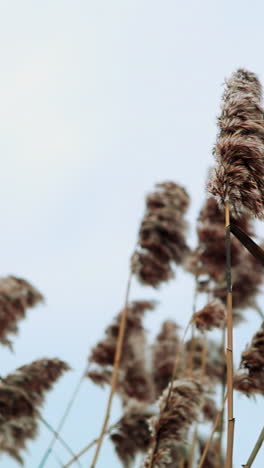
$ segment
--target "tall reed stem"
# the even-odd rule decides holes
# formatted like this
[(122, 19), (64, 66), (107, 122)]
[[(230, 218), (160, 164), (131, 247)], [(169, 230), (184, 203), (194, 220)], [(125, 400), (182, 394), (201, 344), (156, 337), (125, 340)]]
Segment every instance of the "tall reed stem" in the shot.
[(230, 232), (230, 211), (229, 202), (228, 199), (225, 203), (225, 218), (226, 240), (226, 276), (227, 298), (227, 346), (226, 350), (227, 368), (227, 406), (228, 422), (227, 445), (227, 450), (225, 468), (232, 468), (233, 462), (233, 451), (234, 429), (235, 420), (233, 414), (233, 327), (232, 304), (232, 289), (231, 266), (231, 255)]
[[(86, 453), (90, 450), (89, 449), (93, 447), (98, 441), (98, 439), (94, 439), (88, 444), (79, 452), (68, 462), (64, 465), (63, 466), (62, 468), (68, 468), (74, 464), (80, 458)], [(116, 424), (112, 424), (106, 431), (105, 434), (109, 434), (114, 427), (116, 427)]]
[(250, 455), (246, 464), (245, 465), (241, 465), (245, 468), (250, 468), (252, 465), (259, 451), (264, 440), (264, 427), (263, 427), (261, 432), (253, 449)]
[(44, 468), (45, 465), (47, 461), (55, 443), (57, 439), (61, 439), (59, 435), (63, 427), (72, 407), (77, 397), (82, 384), (84, 379), (84, 377), (87, 371), (87, 367), (86, 369), (79, 379), (71, 397), (68, 403), (56, 430), (57, 431), (53, 431), (53, 437), (50, 442), (42, 458), (38, 468)]
[[(40, 415), (39, 416), (39, 417), (41, 421), (49, 431), (53, 433), (54, 437), (56, 434), (56, 439), (58, 439), (58, 440), (71, 455), (72, 457), (76, 458), (78, 465), (81, 468), (81, 465), (79, 461), (78, 462), (76, 456), (70, 447), (58, 433), (58, 432), (54, 430), (52, 426)], [(43, 456), (42, 464), (40, 464), (40, 467), (43, 467), (48, 457), (52, 451), (52, 447), (47, 450), (44, 457)]]
[[(219, 458), (221, 457), (223, 442), (224, 427), (225, 419), (225, 408), (224, 404), (226, 389), (226, 376), (224, 372), (223, 373), (221, 385), (221, 404), (223, 408), (223, 410), (221, 414), (221, 418), (219, 426), (220, 426), (219, 435)], [(223, 358), (224, 360), (225, 358), (225, 343), (226, 339), (225, 336), (226, 332), (225, 327), (222, 331), (222, 335), (221, 350)]]
[(121, 316), (118, 334), (114, 361), (114, 365), (110, 384), (111, 386), (104, 418), (100, 434), (98, 440), (96, 450), (91, 464), (91, 468), (94, 468), (96, 465), (102, 444), (105, 432), (106, 432), (108, 423), (110, 416), (111, 409), (113, 397), (116, 390), (117, 381), (118, 373), (122, 351), (125, 330), (128, 308), (129, 295), (131, 286), (132, 274), (131, 269), (126, 289), (125, 304), (121, 314)]
[(226, 394), (225, 396), (222, 408), (219, 410), (217, 414), (214, 422), (213, 427), (210, 434), (207, 442), (205, 446), (199, 462), (198, 468), (202, 468), (204, 465), (205, 460), (211, 443), (213, 438), (213, 436), (216, 430), (219, 425), (219, 423), (224, 406), (227, 396)]

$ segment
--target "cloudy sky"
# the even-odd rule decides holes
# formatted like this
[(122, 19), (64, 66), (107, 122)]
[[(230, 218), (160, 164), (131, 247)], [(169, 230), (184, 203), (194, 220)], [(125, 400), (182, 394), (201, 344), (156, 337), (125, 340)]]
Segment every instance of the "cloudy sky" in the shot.
[[(14, 341), (14, 353), (1, 349), (1, 376), (19, 366), (45, 356), (63, 358), (74, 368), (48, 396), (42, 413), (51, 424), (56, 425), (85, 365), (90, 349), (102, 335), (104, 329), (123, 305), (130, 256), (136, 239), (138, 226), (144, 209), (144, 196), (157, 182), (171, 179), (183, 184), (191, 195), (192, 203), (188, 216), (190, 223), (190, 243), (195, 244), (195, 219), (205, 196), (204, 185), (208, 168), (212, 163), (211, 150), (216, 136), (216, 120), (225, 77), (241, 66), (257, 73), (264, 83), (264, 66), (262, 48), (264, 38), (263, 23), (264, 6), (261, 1), (167, 0), (44, 0), (0, 0), (0, 145), (1, 275), (14, 274), (31, 280), (46, 296), (46, 304), (30, 311)], [(133, 284), (131, 298), (157, 298), (161, 304), (146, 322), (150, 337), (156, 333), (162, 320), (172, 318), (185, 325), (190, 315), (193, 285), (191, 277), (179, 271), (174, 282), (156, 291)], [(62, 434), (74, 451), (78, 451), (98, 434), (108, 394), (85, 381)], [(262, 426), (261, 400), (251, 401), (240, 395), (235, 402), (236, 429), (235, 468), (245, 462)], [(247, 312), (248, 321), (235, 331), (235, 354), (237, 364), (241, 352), (261, 323), (252, 311)], [(41, 426), (38, 440), (29, 444), (25, 459), (25, 468), (37, 468), (50, 439), (50, 434)], [(120, 466), (110, 442), (105, 441), (97, 468), (114, 468)], [(55, 450), (57, 457), (66, 463), (70, 457), (58, 443)], [(4, 468), (15, 468), (17, 464), (2, 456), (0, 463)], [(61, 466), (52, 454), (45, 468)], [(118, 419), (119, 404), (115, 401), (111, 421)], [(92, 452), (81, 459), (84, 467), (88, 467)], [(263, 452), (255, 463), (256, 468), (264, 465)], [(258, 232), (264, 236), (264, 230), (261, 224)]]

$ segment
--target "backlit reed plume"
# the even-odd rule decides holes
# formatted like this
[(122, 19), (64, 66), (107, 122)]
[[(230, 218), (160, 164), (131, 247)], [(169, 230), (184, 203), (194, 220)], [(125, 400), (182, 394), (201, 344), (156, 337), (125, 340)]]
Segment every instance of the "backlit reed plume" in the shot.
[(58, 359), (44, 359), (36, 360), (30, 364), (21, 366), (14, 373), (9, 375), (3, 379), (3, 382), (8, 385), (23, 391), (34, 405), (36, 406), (43, 404), (45, 393), (51, 389), (53, 385), (64, 372), (70, 369), (68, 365), (65, 362)]
[(199, 414), (203, 401), (203, 388), (197, 379), (183, 379), (174, 381), (170, 391), (170, 384), (163, 392), (158, 402), (160, 411), (159, 415), (152, 417), (149, 421), (151, 432), (151, 447), (144, 463), (144, 467), (148, 468), (152, 467), (159, 468), (175, 467), (182, 459), (187, 457), (188, 447), (188, 433), (191, 425), (198, 420)]
[[(156, 339), (152, 347), (152, 353), (153, 357), (152, 359), (153, 377), (155, 389), (155, 395), (157, 399), (161, 393), (167, 386), (171, 379), (174, 367), (176, 353), (180, 351), (180, 340), (178, 334), (179, 327), (174, 321), (165, 321), (162, 325), (161, 330)], [(179, 373), (181, 369), (181, 365), (180, 364), (178, 368)]]
[(1, 379), (0, 386), (0, 452), (5, 452), (22, 464), (23, 459), (20, 453), (26, 446), (27, 440), (36, 438), (38, 426), (38, 413), (37, 408), (44, 402), (44, 394), (51, 389), (56, 380), (69, 368), (66, 363), (57, 359), (43, 359), (21, 367), (13, 374), (9, 374), (6, 378)]
[(131, 264), (132, 270), (137, 276), (140, 281), (144, 284), (156, 287), (161, 283), (167, 281), (173, 277), (172, 263), (181, 264), (188, 250), (186, 243), (186, 233), (187, 225), (184, 216), (189, 205), (189, 197), (184, 188), (177, 184), (172, 182), (165, 182), (156, 185), (156, 191), (148, 195), (146, 201), (146, 212), (142, 222), (139, 234), (139, 246), (132, 258)]
[(223, 96), (222, 111), (218, 123), (220, 129), (215, 149), (215, 156), (217, 165), (208, 186), (209, 190), (223, 206), (227, 199), (230, 204), (233, 215), (240, 215), (243, 211), (262, 219), (264, 214), (264, 130), (263, 109), (261, 105), (262, 92), (260, 83), (255, 74), (243, 69), (238, 69), (226, 83), (226, 88)]
[(120, 419), (112, 430), (110, 438), (114, 444), (117, 453), (123, 466), (126, 468), (130, 467), (135, 460), (136, 455), (139, 453), (146, 453), (150, 442), (150, 431), (148, 423), (148, 419), (153, 416), (153, 412), (151, 412), (143, 405), (132, 403), (134, 404), (128, 406), (122, 418)]
[(237, 374), (234, 378), (234, 387), (235, 389), (248, 395), (249, 396), (253, 395), (257, 393), (264, 395), (264, 323), (261, 328), (254, 336), (252, 340), (251, 344), (242, 354), (240, 368), (245, 370), (242, 374)]
[[(153, 397), (153, 390), (150, 373), (146, 368), (145, 357), (145, 332), (142, 323), (143, 314), (148, 310), (152, 310), (155, 306), (155, 302), (145, 301), (134, 301), (129, 304), (122, 353), (119, 370), (117, 390), (122, 399), (124, 404), (127, 398), (134, 398), (140, 401), (150, 401)], [(121, 312), (109, 327), (105, 330), (105, 338), (96, 345), (92, 350), (89, 358), (89, 362), (96, 365), (95, 367), (90, 369), (86, 376), (92, 379), (94, 383), (103, 385), (110, 382), (111, 377), (117, 338), (121, 314)]]
[(20, 454), (21, 450), (25, 449), (27, 440), (36, 438), (37, 432), (37, 414), (34, 405), (25, 392), (16, 387), (11, 386), (2, 381), (0, 383), (0, 453), (2, 452), (7, 454), (16, 459), (19, 463), (23, 464), (23, 459)]
[(9, 334), (16, 334), (18, 330), (17, 323), (25, 317), (26, 311), (27, 308), (35, 306), (39, 302), (43, 301), (43, 297), (38, 290), (33, 287), (30, 283), (23, 279), (11, 276), (0, 279), (0, 344), (11, 346), (11, 343), (9, 339)]
[(194, 323), (197, 329), (203, 332), (210, 330), (214, 328), (224, 328), (226, 324), (226, 309), (222, 301), (218, 299), (214, 299), (206, 304), (207, 305), (197, 312), (194, 313), (192, 317), (192, 323)]

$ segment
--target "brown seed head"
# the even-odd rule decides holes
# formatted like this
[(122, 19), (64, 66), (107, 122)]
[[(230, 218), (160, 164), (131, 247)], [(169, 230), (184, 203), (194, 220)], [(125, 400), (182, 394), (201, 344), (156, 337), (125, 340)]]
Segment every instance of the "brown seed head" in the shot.
[(25, 317), (26, 309), (34, 306), (43, 300), (43, 297), (38, 290), (33, 287), (30, 283), (23, 279), (12, 276), (8, 276), (8, 277), (0, 279), (0, 343), (10, 346), (12, 345), (8, 338), (8, 334), (16, 334), (18, 330), (17, 325), (18, 322)]
[(253, 395), (257, 393), (264, 394), (264, 323), (261, 328), (254, 336), (252, 340), (251, 344), (242, 354), (240, 368), (247, 370), (243, 373), (237, 374), (234, 378), (234, 388), (242, 392), (247, 394), (248, 396)]
[(139, 238), (139, 248), (132, 257), (131, 264), (132, 271), (134, 272), (142, 283), (156, 287), (162, 282), (167, 281), (173, 277), (173, 271), (171, 267), (171, 262), (181, 264), (189, 249), (188, 248), (185, 241), (187, 225), (184, 219), (184, 215), (189, 205), (189, 197), (184, 188), (172, 182), (166, 182), (156, 185), (157, 190), (149, 195), (146, 200), (146, 212), (140, 227)]
[(51, 389), (53, 385), (57, 380), (65, 371), (69, 370), (69, 366), (65, 362), (58, 359), (41, 359), (30, 363), (32, 364), (25, 365), (17, 369), (15, 373), (9, 375), (3, 380), (5, 384), (9, 385), (10, 387), (23, 390), (34, 405), (39, 405), (43, 403), (45, 393)]
[[(152, 434), (152, 439), (157, 437), (157, 433), (159, 433), (159, 441), (157, 450), (154, 456), (154, 466), (158, 468), (175, 466), (175, 462), (185, 457), (179, 450), (175, 452), (175, 447), (184, 446), (186, 451), (187, 445), (187, 439), (188, 431), (192, 423), (198, 420), (203, 400), (203, 388), (197, 380), (191, 379), (174, 380), (168, 401), (169, 385), (163, 392), (159, 400), (160, 415), (152, 417), (149, 422)], [(146, 458), (144, 466), (148, 467), (150, 452)], [(179, 458), (176, 456), (178, 451)]]
[(222, 301), (218, 299), (214, 299), (208, 303), (204, 308), (197, 312), (193, 314), (192, 321), (195, 325), (197, 329), (204, 332), (210, 330), (214, 328), (224, 328), (226, 324), (226, 309)]
[(228, 199), (234, 215), (239, 215), (244, 212), (263, 219), (264, 207), (264, 130), (263, 110), (261, 106), (261, 85), (255, 74), (239, 68), (226, 83), (226, 89), (223, 96), (222, 112), (218, 122), (220, 130), (214, 152), (216, 158), (217, 166), (212, 174), (208, 187), (209, 192), (213, 194), (222, 206)]
[[(142, 324), (143, 315), (147, 310), (151, 310), (155, 307), (155, 302), (145, 301), (134, 301), (128, 305), (126, 326), (118, 378), (118, 392), (122, 399), (124, 405), (126, 405), (128, 399), (133, 398), (140, 401), (149, 401), (153, 399), (153, 387), (150, 373), (147, 368), (145, 359), (146, 343), (145, 331)], [(97, 384), (103, 385), (110, 382), (113, 366), (117, 340), (119, 326), (121, 317), (121, 312), (115, 319), (113, 323), (106, 329), (105, 338), (94, 347), (89, 358), (89, 362), (96, 365), (88, 371), (87, 376)]]
[[(157, 399), (161, 393), (167, 386), (172, 376), (177, 351), (180, 351), (180, 342), (178, 332), (179, 327), (175, 322), (171, 321), (165, 321), (162, 325), (161, 330), (156, 339), (152, 348), (153, 358), (153, 376), (155, 387), (155, 394)], [(179, 372), (181, 367), (179, 366)]]

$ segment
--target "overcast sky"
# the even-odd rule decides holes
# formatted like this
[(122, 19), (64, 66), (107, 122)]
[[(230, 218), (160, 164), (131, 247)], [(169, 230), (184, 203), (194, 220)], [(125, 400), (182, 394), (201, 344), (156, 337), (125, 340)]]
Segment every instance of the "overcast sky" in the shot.
[[(14, 353), (1, 349), (1, 376), (20, 366), (45, 356), (63, 358), (74, 368), (47, 397), (43, 415), (55, 426), (84, 367), (91, 347), (102, 337), (104, 329), (123, 305), (130, 256), (136, 239), (138, 226), (144, 210), (144, 196), (157, 182), (170, 179), (183, 184), (191, 195), (192, 203), (188, 214), (191, 242), (195, 246), (195, 219), (205, 197), (204, 185), (208, 168), (214, 162), (211, 153), (216, 133), (216, 122), (224, 80), (238, 67), (245, 67), (256, 73), (264, 83), (263, 45), (264, 41), (263, 18), (264, 6), (262, 1), (230, 0), (183, 1), (175, 0), (33, 0), (0, 0), (0, 147), (1, 275), (14, 274), (31, 280), (45, 295), (47, 304), (29, 312), (14, 343)], [(190, 276), (179, 271), (175, 281), (157, 291), (133, 283), (132, 299), (158, 298), (161, 306), (145, 321), (151, 337), (165, 318), (172, 318), (184, 326), (190, 317), (193, 284)], [(75, 452), (98, 435), (108, 394), (87, 381), (83, 385), (78, 399), (62, 434)], [(245, 463), (263, 423), (263, 403), (260, 398), (255, 401), (239, 396), (236, 400), (235, 468)], [(254, 313), (247, 311), (248, 321), (235, 331), (235, 357), (238, 364), (240, 354), (260, 324)], [(25, 459), (25, 468), (36, 468), (50, 440), (50, 434), (42, 426), (37, 441), (30, 443)], [(106, 439), (97, 468), (115, 468), (120, 466), (110, 443)], [(4, 468), (15, 468), (17, 464), (2, 456), (0, 463)], [(64, 462), (69, 460), (68, 454), (58, 445), (55, 451)], [(119, 404), (115, 402), (111, 421), (119, 417)], [(52, 455), (45, 468), (60, 466)], [(92, 451), (81, 459), (84, 467), (88, 467)], [(256, 468), (264, 466), (263, 452), (254, 464)], [(261, 224), (258, 231), (264, 235), (264, 229)]]

